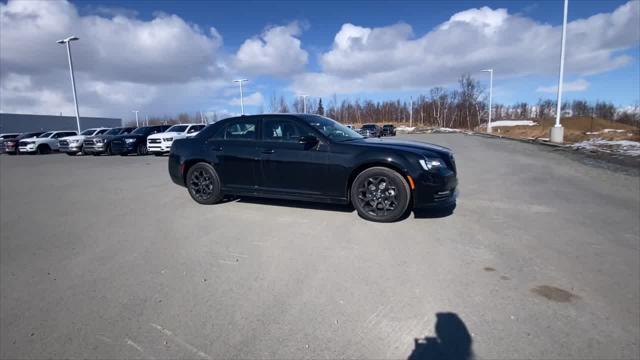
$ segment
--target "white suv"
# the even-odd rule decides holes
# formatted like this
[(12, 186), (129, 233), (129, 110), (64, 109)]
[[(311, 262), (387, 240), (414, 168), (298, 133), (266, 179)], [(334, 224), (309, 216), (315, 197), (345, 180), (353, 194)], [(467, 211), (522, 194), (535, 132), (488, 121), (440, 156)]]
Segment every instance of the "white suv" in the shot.
[(76, 155), (83, 151), (83, 142), (85, 138), (91, 136), (95, 136), (103, 134), (109, 130), (109, 128), (91, 128), (83, 131), (78, 135), (71, 136), (65, 137), (60, 139), (58, 143), (60, 152), (64, 152), (71, 156)]
[(201, 124), (178, 124), (172, 126), (164, 132), (148, 136), (147, 141), (147, 148), (149, 153), (152, 153), (157, 156), (170, 152), (171, 146), (174, 140), (195, 136), (195, 135), (207, 125)]
[(40, 136), (26, 139), (21, 139), (18, 144), (20, 154), (21, 153), (31, 153), (46, 154), (59, 149), (58, 140), (65, 137), (77, 135), (77, 131), (51, 131), (41, 134)]

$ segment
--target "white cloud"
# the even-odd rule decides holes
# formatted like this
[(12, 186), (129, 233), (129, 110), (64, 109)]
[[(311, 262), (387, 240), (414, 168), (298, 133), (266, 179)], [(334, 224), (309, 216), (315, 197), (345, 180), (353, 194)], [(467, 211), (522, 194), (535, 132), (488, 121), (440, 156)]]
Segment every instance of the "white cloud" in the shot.
[(0, 101), (0, 110), (10, 112), (57, 114), (72, 114), (73, 104), (70, 88), (66, 50), (55, 41), (73, 34), (81, 39), (71, 44), (81, 115), (121, 116), (134, 107), (152, 113), (162, 111), (169, 113), (190, 110), (189, 106), (199, 99), (221, 88), (226, 72), (220, 65), (222, 38), (214, 28), (204, 30), (174, 15), (160, 15), (148, 21), (136, 19), (134, 13), (123, 15), (113, 11), (108, 18), (97, 15), (80, 16), (73, 4), (63, 1), (10, 1), (6, 4), (0, 3)]
[[(261, 92), (256, 92), (254, 93), (243, 97), (243, 104), (246, 106), (258, 106), (263, 105), (264, 101), (264, 98)], [(239, 106), (240, 104), (240, 98), (238, 97), (234, 98), (229, 101), (229, 105), (235, 105)]]
[[(571, 82), (563, 82), (563, 92), (578, 92), (588, 90), (590, 83), (584, 79), (581, 78)], [(536, 89), (537, 92), (552, 93), (557, 93), (558, 89), (558, 85), (553, 85), (549, 86), (541, 86)]]
[(234, 58), (234, 66), (244, 74), (255, 75), (271, 75), (279, 77), (285, 77), (303, 71), (308, 61), (308, 55), (306, 51), (301, 48), (301, 42), (299, 36), (302, 30), (296, 21), (286, 26), (277, 26), (268, 28), (258, 37), (254, 37), (245, 41), (238, 50)]
[[(385, 27), (368, 28), (345, 23), (336, 35), (331, 49), (320, 55), (319, 61), (322, 71), (296, 75), (290, 87), (291, 91), (326, 95), (341, 93), (405, 90), (454, 83), (462, 73), (475, 72), (488, 67), (494, 68), (498, 77), (508, 77), (532, 75), (557, 75), (560, 48), (561, 26), (552, 26), (518, 14), (509, 14), (506, 9), (483, 8), (471, 9), (454, 14), (450, 19), (422, 36), (416, 37), (410, 25), (401, 23)], [(637, 46), (640, 39), (640, 1), (630, 1), (612, 12), (595, 15), (585, 19), (574, 20), (568, 24), (566, 70), (567, 74), (587, 75), (605, 72), (626, 65), (633, 60), (619, 51)]]

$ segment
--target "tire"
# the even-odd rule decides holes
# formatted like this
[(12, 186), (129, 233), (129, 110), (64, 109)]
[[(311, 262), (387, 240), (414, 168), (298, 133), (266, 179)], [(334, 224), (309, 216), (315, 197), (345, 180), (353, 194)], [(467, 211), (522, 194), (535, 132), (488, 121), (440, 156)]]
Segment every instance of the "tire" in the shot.
[(403, 216), (406, 212), (410, 203), (410, 189), (408, 184), (404, 177), (397, 172), (391, 169), (383, 167), (371, 167), (361, 172), (355, 179), (352, 184), (350, 194), (352, 204), (362, 218), (372, 221), (379, 222), (394, 222)]
[(208, 205), (218, 203), (223, 199), (223, 195), (221, 192), (221, 181), (215, 169), (208, 163), (201, 162), (194, 165), (188, 170), (186, 178), (186, 185), (189, 193), (193, 200), (194, 200), (200, 204)]
[(111, 148), (111, 147), (110, 143), (109, 146), (108, 144), (105, 150), (105, 154), (109, 156), (113, 155)]
[(40, 155), (41, 154), (48, 154), (51, 152), (51, 148), (47, 145), (45, 144), (41, 144), (43, 145), (39, 145), (36, 150), (36, 153)]
[(138, 156), (148, 155), (148, 150), (146, 144), (139, 144), (137, 147), (136, 152)]

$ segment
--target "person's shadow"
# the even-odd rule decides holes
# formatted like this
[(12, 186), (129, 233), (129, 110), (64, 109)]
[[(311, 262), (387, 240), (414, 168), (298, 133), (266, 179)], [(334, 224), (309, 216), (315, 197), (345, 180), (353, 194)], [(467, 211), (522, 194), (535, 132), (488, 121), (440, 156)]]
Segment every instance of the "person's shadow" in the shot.
[(435, 337), (426, 337), (419, 339), (414, 339), (414, 349), (407, 360), (470, 360), (474, 359), (472, 348), (472, 338), (463, 321), (454, 313), (437, 313), (436, 316)]

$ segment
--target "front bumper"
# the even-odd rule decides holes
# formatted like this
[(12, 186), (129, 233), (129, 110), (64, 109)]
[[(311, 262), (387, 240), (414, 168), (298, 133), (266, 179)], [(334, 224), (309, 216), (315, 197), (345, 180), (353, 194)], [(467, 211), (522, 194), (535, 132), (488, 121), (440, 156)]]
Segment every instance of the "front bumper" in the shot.
[(123, 140), (115, 140), (111, 142), (111, 151), (112, 153), (117, 155), (122, 154), (127, 154), (134, 153), (138, 143), (134, 142), (128, 143)]
[(169, 153), (171, 149), (172, 142), (168, 143), (167, 142), (157, 143), (152, 143), (148, 142), (147, 144), (147, 148), (150, 153)]
[(448, 168), (441, 168), (436, 171), (424, 171), (414, 177), (415, 187), (413, 198), (415, 208), (423, 208), (437, 206), (446, 206), (455, 204), (458, 194), (457, 188), (458, 184), (456, 173)]
[(76, 153), (81, 152), (83, 148), (81, 144), (72, 144), (68, 145), (61, 145), (59, 146), (59, 150), (60, 152), (71, 153)]
[(35, 144), (30, 144), (32, 145), (20, 146), (18, 148), (20, 153), (21, 152), (28, 153), (32, 152), (36, 152), (36, 148)]

